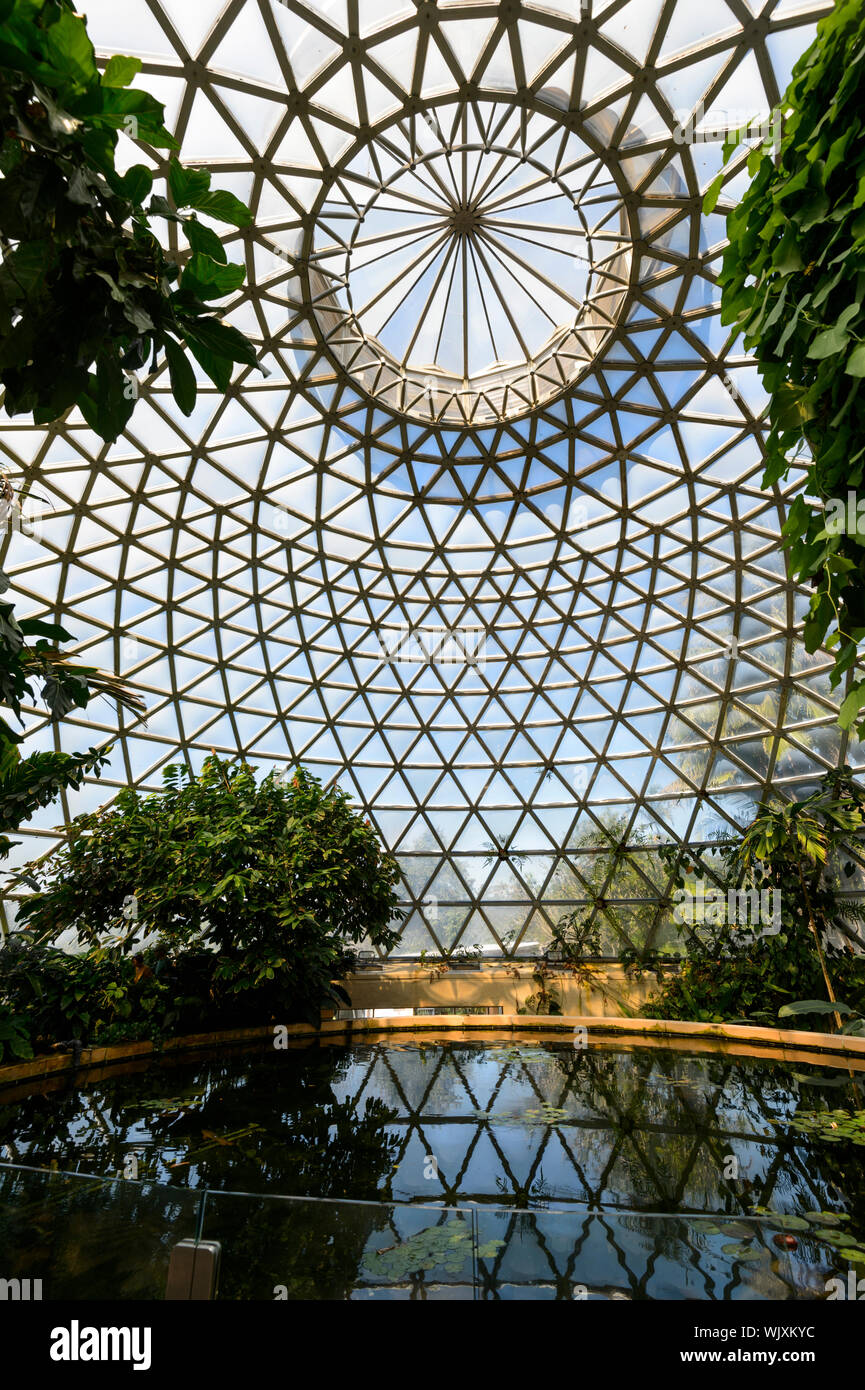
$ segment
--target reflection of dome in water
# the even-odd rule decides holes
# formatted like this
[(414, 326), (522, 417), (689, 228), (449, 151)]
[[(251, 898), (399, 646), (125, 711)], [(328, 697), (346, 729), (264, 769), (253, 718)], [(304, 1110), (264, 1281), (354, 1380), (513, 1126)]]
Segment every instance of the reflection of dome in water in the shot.
[[(543, 938), (566, 904), (600, 896), (604, 947), (664, 938), (668, 880), (651, 843), (706, 839), (742, 820), (766, 789), (801, 790), (846, 752), (822, 655), (806, 656), (796, 634), (807, 599), (788, 588), (779, 540), (785, 498), (761, 491), (761, 384), (719, 318), (715, 275), (724, 237), (723, 216), (701, 214), (702, 196), (720, 164), (720, 143), (681, 143), (682, 110), (751, 112), (774, 103), (816, 13), (785, 1), (745, 26), (728, 0), (597, 0), (576, 24), (574, 2), (415, 5), (414, 0), (198, 0), (84, 0), (92, 32), (102, 51), (141, 53), (144, 83), (164, 99), (188, 163), (214, 166), (217, 182), (251, 203), (255, 228), (226, 236), (231, 258), (246, 257), (249, 281), (230, 317), (260, 342), (270, 376), (240, 368), (225, 398), (205, 382), (192, 418), (177, 413), (163, 370), (142, 382), (142, 399), (124, 438), (104, 447), (75, 414), (54, 430), (3, 423), (8, 464), (50, 502), (39, 534), (13, 533), (5, 562), (26, 610), (51, 599), (92, 664), (125, 671), (147, 695), (147, 724), (124, 717), (109, 773), (63, 809), (94, 807), (127, 782), (157, 786), (165, 763), (239, 749), (263, 769), (297, 758), (359, 799), (404, 867), (407, 914), (403, 949)], [(106, 708), (102, 727), (31, 723), (35, 741), (74, 750), (113, 736), (117, 716)], [(19, 858), (56, 844), (57, 807), (43, 813)]]

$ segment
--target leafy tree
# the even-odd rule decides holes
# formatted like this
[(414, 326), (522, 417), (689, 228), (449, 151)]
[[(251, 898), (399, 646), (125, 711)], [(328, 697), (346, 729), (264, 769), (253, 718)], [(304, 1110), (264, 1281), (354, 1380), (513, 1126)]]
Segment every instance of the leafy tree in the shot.
[[(783, 128), (778, 149), (771, 139), (746, 156), (752, 181), (742, 201), (728, 214), (728, 244), (720, 275), (723, 320), (743, 331), (746, 348), (754, 353), (770, 399), (765, 486), (772, 486), (803, 460), (809, 462), (806, 489), (795, 499), (784, 527), (792, 577), (815, 587), (804, 637), (808, 652), (817, 651), (831, 630), (827, 645), (836, 649), (832, 685), (853, 669), (865, 631), (865, 528), (847, 520), (848, 491), (861, 488), (865, 474), (862, 380), (865, 376), (865, 158), (862, 135), (865, 124), (865, 12), (859, 0), (840, 0), (819, 22), (816, 40), (796, 65), (782, 104)], [(859, 676), (852, 684), (841, 710), (841, 727), (850, 727), (865, 707), (865, 678)], [(739, 155), (708, 191), (706, 210), (714, 208), (727, 178), (738, 174), (745, 156)], [(725, 147), (725, 159), (739, 143), (736, 135)]]
[[(223, 391), (228, 388), (234, 363), (256, 364), (255, 346), (213, 312), (212, 303), (241, 288), (245, 267), (229, 263), (220, 238), (197, 213), (241, 228), (250, 222), (251, 212), (230, 192), (210, 189), (210, 171), (184, 168), (173, 158), (167, 171), (170, 200), (152, 194), (153, 172), (141, 163), (120, 174), (115, 166), (119, 131), (153, 148), (172, 152), (179, 147), (163, 125), (164, 107), (144, 91), (129, 86), (142, 66), (138, 58), (115, 56), (100, 74), (84, 20), (74, 13), (72, 0), (0, 0), (0, 378), (9, 415), (32, 413), (36, 424), (50, 423), (77, 405), (93, 431), (113, 442), (131, 419), (137, 396), (136, 372), (167, 357), (172, 391), (180, 410), (190, 415), (198, 390), (187, 348), (210, 379)], [(191, 251), (183, 268), (165, 252), (151, 225), (156, 217), (177, 223)]]
[[(71, 928), (85, 944), (113, 942), (126, 950), (137, 949), (143, 937), (155, 934), (159, 944), (182, 962), (184, 954), (206, 947), (213, 955), (212, 988), (216, 1001), (244, 998), (261, 1013), (264, 999), (285, 1017), (317, 1017), (323, 1002), (347, 1002), (345, 991), (331, 983), (346, 973), (354, 961), (350, 946), (366, 939), (388, 950), (398, 938), (389, 925), (396, 915), (398, 868), (371, 827), (339, 788), (326, 789), (302, 767), (288, 780), (271, 773), (258, 784), (253, 769), (241, 762), (226, 763), (214, 754), (197, 777), (183, 766), (166, 769), (164, 792), (147, 796), (127, 787), (110, 808), (74, 820), (71, 837), (49, 864), (31, 868), (40, 889), (22, 905), (20, 916), (34, 932), (50, 936)], [(135, 917), (129, 922), (128, 901), (135, 900)]]

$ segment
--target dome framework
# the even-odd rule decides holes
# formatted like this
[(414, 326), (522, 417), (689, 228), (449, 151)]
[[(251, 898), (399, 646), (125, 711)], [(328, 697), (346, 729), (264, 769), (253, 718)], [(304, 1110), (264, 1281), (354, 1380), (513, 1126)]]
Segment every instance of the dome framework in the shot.
[[(52, 728), (34, 711), (30, 746), (78, 749), (122, 729), (106, 775), (63, 803), (66, 816), (105, 803), (124, 784), (155, 788), (167, 763), (240, 753), (264, 770), (301, 761), (326, 781), (338, 780), (366, 810), (403, 866), (406, 919), (398, 954), (468, 945), (535, 951), (561, 913), (582, 902), (599, 918), (605, 954), (673, 939), (658, 844), (705, 845), (746, 822), (768, 790), (798, 797), (826, 770), (857, 757), (839, 730), (826, 653), (805, 654), (800, 629), (808, 598), (787, 581), (779, 530), (800, 478), (761, 490), (764, 396), (755, 370), (720, 318), (715, 272), (724, 245), (724, 217), (748, 176), (733, 172), (715, 214), (702, 213), (703, 194), (721, 166), (721, 132), (769, 114), (827, 5), (735, 0), (618, 0), (432, 4), (425, 0), (198, 0), (90, 0), (82, 6), (99, 53), (136, 52), (190, 164), (205, 165), (253, 208), (253, 228), (225, 236), (231, 258), (245, 257), (249, 283), (230, 306), (230, 320), (260, 343), (263, 372), (240, 368), (224, 398), (204, 379), (190, 419), (176, 411), (164, 369), (140, 382), (141, 398), (124, 437), (106, 447), (75, 412), (51, 430), (4, 421), (0, 446), (35, 519), (8, 540), (5, 564), (25, 608), (53, 607), (91, 662), (124, 672), (148, 697), (144, 721), (113, 711)], [(34, 821), (19, 859), (50, 851), (58, 839), (56, 805)]]

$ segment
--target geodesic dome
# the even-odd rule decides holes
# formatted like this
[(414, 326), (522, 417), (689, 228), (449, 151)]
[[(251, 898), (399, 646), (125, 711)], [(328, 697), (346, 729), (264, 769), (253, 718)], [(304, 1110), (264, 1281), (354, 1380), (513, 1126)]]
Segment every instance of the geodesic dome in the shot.
[[(230, 320), (260, 343), (262, 371), (240, 368), (224, 398), (204, 378), (190, 419), (176, 410), (164, 369), (140, 381), (141, 398), (125, 436), (107, 447), (75, 412), (51, 430), (3, 421), (3, 457), (36, 519), (8, 539), (5, 563), (23, 610), (56, 612), (92, 663), (124, 672), (148, 698), (143, 720), (104, 706), (54, 728), (34, 712), (30, 745), (78, 749), (120, 733), (108, 772), (62, 805), (66, 816), (105, 803), (126, 783), (158, 788), (165, 764), (239, 752), (263, 770), (301, 761), (326, 781), (337, 780), (361, 803), (403, 866), (406, 916), (401, 952), (476, 943), (495, 953), (506, 939), (532, 952), (564, 910), (585, 901), (600, 920), (604, 952), (668, 940), (667, 879), (656, 846), (711, 841), (745, 822), (768, 789), (798, 796), (848, 753), (827, 676), (829, 657), (804, 653), (800, 626), (808, 598), (788, 583), (779, 537), (787, 499), (801, 481), (762, 491), (762, 390), (755, 370), (720, 318), (715, 275), (724, 245), (724, 215), (748, 180), (743, 168), (727, 181), (716, 213), (701, 211), (729, 129), (768, 118), (827, 4), (777, 0), (504, 0), (498, 4), (415, 0), (82, 0), (97, 51), (140, 54), (143, 84), (163, 101), (186, 163), (205, 166), (253, 208), (254, 226), (224, 234), (231, 259), (245, 258), (249, 282), (230, 305)], [(61, 815), (56, 805), (31, 824), (19, 860), (51, 850)], [(126, 142), (128, 163), (161, 159)]]

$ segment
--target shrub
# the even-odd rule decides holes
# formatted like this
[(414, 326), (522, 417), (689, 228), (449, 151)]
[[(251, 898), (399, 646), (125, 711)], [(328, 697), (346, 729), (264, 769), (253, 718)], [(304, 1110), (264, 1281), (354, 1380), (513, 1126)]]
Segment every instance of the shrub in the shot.
[[(802, 800), (762, 806), (739, 840), (717, 847), (710, 863), (693, 854), (671, 849), (660, 851), (674, 870), (678, 907), (674, 916), (688, 956), (679, 975), (668, 979), (646, 1009), (647, 1017), (717, 1021), (746, 1018), (754, 1022), (777, 1024), (779, 1008), (798, 1000), (824, 999), (827, 1007), (839, 997), (858, 1009), (865, 1001), (865, 964), (860, 933), (849, 924), (864, 920), (861, 905), (843, 896), (841, 868), (852, 843), (860, 837), (865, 823), (865, 794), (845, 767), (824, 777), (818, 790)], [(729, 921), (730, 894), (737, 905), (746, 894), (760, 904), (760, 919), (746, 924)], [(694, 889), (707, 879), (714, 894), (699, 897)], [(761, 916), (772, 903), (771, 927)], [(848, 861), (844, 876), (848, 878), (855, 867)]]
[(70, 839), (47, 866), (29, 868), (40, 889), (22, 905), (20, 915), (30, 932), (50, 941), (71, 929), (85, 945), (127, 954), (152, 945), (173, 974), (186, 972), (193, 957), (209, 971), (210, 1011), (249, 1009), (318, 1020), (322, 1003), (349, 1001), (336, 983), (355, 962), (352, 947), (365, 939), (388, 949), (397, 939), (389, 924), (396, 915), (398, 866), (385, 852), (375, 831), (338, 788), (326, 789), (303, 768), (287, 779), (272, 773), (257, 784), (255, 772), (242, 762), (227, 763), (213, 755), (197, 777), (181, 766), (167, 769), (163, 792), (145, 797), (131, 788), (121, 792), (112, 808), (75, 820)]
[(0, 953), (0, 1020), (5, 1015), (33, 1044), (72, 1043), (107, 1043), (124, 1040), (158, 1039), (171, 1032), (194, 1030), (206, 1019), (212, 958), (208, 956), (208, 970), (194, 980), (188, 967), (182, 980), (173, 970), (165, 970), (165, 957), (153, 951), (132, 956), (118, 950), (95, 947), (81, 955), (72, 955), (58, 949), (13, 938)]
[[(792, 945), (789, 938), (771, 937), (732, 952), (729, 956), (690, 956), (678, 974), (668, 976), (643, 1010), (646, 1017), (704, 1022), (750, 1021), (765, 1026), (779, 1026), (779, 1008), (796, 1000), (819, 997), (824, 986), (821, 968), (804, 930)], [(860, 1009), (865, 1003), (865, 958), (837, 955), (830, 955), (838, 995)], [(831, 1015), (807, 1023), (808, 1028), (828, 1027)]]

